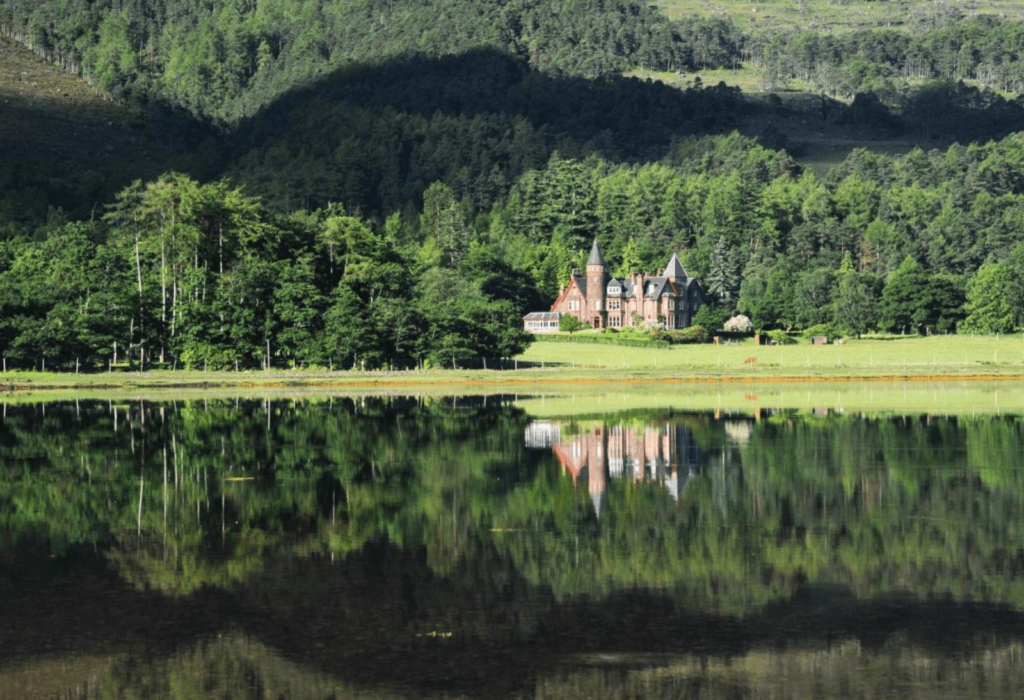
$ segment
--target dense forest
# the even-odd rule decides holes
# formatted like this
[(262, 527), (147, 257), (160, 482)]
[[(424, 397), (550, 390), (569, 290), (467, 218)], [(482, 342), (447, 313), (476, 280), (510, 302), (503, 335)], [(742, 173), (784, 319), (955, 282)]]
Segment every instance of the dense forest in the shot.
[[(719, 19), (669, 19), (651, 7), (627, 1), (469, 3), (211, 3), (4, 2), (0, 6), (4, 33), (85, 78), (134, 111), (144, 147), (108, 173), (80, 172), (55, 157), (0, 161), (0, 354), (11, 367), (103, 366), (125, 360), (144, 366), (243, 368), (312, 365), (331, 367), (489, 366), (517, 353), (528, 339), (516, 330), (520, 314), (548, 305), (596, 236), (615, 271), (658, 270), (674, 250), (713, 297), (699, 323), (713, 327), (735, 312), (747, 313), (760, 329), (830, 327), (835, 332), (1008, 332), (1024, 323), (1023, 142), (1014, 132), (1024, 116), (1024, 104), (992, 90), (1017, 91), (1022, 24), (995, 16), (964, 19), (942, 8), (914, 15), (906, 26), (825, 36), (811, 31), (766, 37)], [(749, 101), (737, 88), (691, 82), (683, 87), (619, 76), (633, 66), (684, 72), (745, 63), (822, 90), (809, 128), (912, 134), (928, 147), (896, 157), (857, 149), (827, 173), (802, 169), (769, 121), (788, 109), (778, 100)], [(732, 131), (754, 112), (770, 123), (757, 140)]]
[(31, 42), (125, 99), (162, 99), (225, 125), (252, 114), (279, 96), (320, 76), (397, 58), (433, 59), (485, 48), (520, 58), (542, 73), (592, 78), (617, 74), (631, 67), (680, 72), (752, 63), (766, 74), (769, 91), (785, 79), (798, 79), (830, 95), (850, 97), (871, 91), (896, 104), (913, 79), (975, 80), (984, 87), (1020, 94), (1024, 85), (1024, 69), (1020, 64), (1024, 24), (998, 15), (965, 15), (947, 4), (919, 7), (906, 18), (892, 17), (887, 27), (832, 35), (811, 29), (790, 33), (742, 31), (730, 20), (695, 16), (672, 20), (650, 5), (632, 0), (441, 0), (395, 0), (382, 4), (363, 1), (289, 0), (268, 4), (237, 0), (229, 3), (143, 2), (136, 0), (3, 0), (0, 16)]
[(0, 348), (11, 366), (36, 367), (123, 360), (198, 368), (318, 366), (335, 367), (491, 366), (520, 352), (527, 338), (518, 330), (521, 314), (549, 302), (574, 266), (579, 268), (595, 235), (615, 271), (659, 268), (670, 250), (679, 250), (689, 272), (701, 278), (715, 301), (698, 321), (714, 327), (735, 310), (750, 314), (759, 328), (807, 328), (824, 324), (855, 335), (875, 328), (893, 332), (1008, 332), (1020, 326), (1024, 309), (1024, 242), (1021, 238), (1024, 143), (1017, 135), (998, 143), (894, 158), (858, 151), (824, 180), (802, 170), (783, 152), (771, 151), (736, 135), (677, 141), (664, 161), (642, 165), (616, 164), (594, 154), (579, 161), (558, 156), (513, 182), (506, 200), (483, 212), (440, 181), (423, 192), (423, 212), (395, 213), (379, 223), (349, 214), (340, 204), (281, 216), (222, 180), (204, 185), (178, 174), (124, 189), (99, 218), (80, 223), (56, 216), (27, 238), (12, 238), (0, 245)]

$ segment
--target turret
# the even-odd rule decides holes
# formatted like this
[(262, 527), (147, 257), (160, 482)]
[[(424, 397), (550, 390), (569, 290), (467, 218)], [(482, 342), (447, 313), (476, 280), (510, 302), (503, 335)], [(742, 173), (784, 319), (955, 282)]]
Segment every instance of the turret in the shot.
[(586, 267), (587, 302), (586, 319), (592, 319), (596, 316), (600, 318), (599, 326), (603, 328), (606, 308), (605, 268), (606, 264), (597, 241), (595, 238)]

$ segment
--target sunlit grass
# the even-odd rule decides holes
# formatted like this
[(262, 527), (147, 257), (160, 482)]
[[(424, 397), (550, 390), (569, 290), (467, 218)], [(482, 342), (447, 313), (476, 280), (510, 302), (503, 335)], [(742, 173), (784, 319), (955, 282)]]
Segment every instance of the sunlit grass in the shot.
[(1024, 336), (1018, 334), (1007, 336), (944, 336), (849, 340), (842, 344), (815, 346), (807, 342), (783, 346), (758, 346), (749, 340), (736, 344), (714, 345), (683, 345), (662, 349), (565, 343), (535, 342), (519, 359), (535, 363), (572, 369), (604, 370), (610, 372), (656, 372), (671, 375), (680, 373), (714, 377), (826, 377), (915, 376), (1024, 375)]
[(37, 401), (43, 389), (51, 399), (102, 398), (247, 397), (324, 396), (381, 392), (423, 395), (530, 393), (558, 389), (568, 394), (574, 384), (585, 383), (592, 391), (646, 383), (815, 381), (873, 379), (963, 380), (1024, 378), (1024, 335), (996, 337), (944, 336), (852, 340), (840, 345), (815, 346), (806, 341), (788, 346), (756, 346), (751, 340), (725, 345), (685, 345), (656, 348), (537, 341), (502, 370), (455, 370), (354, 372), (317, 369), (298, 371), (174, 371), (67, 373), (16, 371), (0, 373), (0, 402)]
[[(745, 31), (764, 31), (816, 29), (821, 31), (840, 32), (881, 27), (903, 27), (910, 13), (916, 9), (927, 10), (933, 6), (932, 0), (904, 0), (900, 2), (878, 2), (874, 0), (856, 0), (839, 4), (832, 0), (763, 0), (759, 2), (748, 0), (655, 0), (654, 4), (672, 19), (695, 16), (730, 19)], [(967, 14), (1004, 15), (1010, 19), (1024, 17), (1024, 5), (1014, 0), (987, 0), (983, 2), (958, 4), (957, 8)]]

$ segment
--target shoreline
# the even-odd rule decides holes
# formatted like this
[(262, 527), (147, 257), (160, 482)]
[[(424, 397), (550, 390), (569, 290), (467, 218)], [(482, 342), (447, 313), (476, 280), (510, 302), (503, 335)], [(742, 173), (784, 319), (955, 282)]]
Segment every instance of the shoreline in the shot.
[(15, 371), (0, 374), (0, 395), (30, 392), (87, 390), (109, 391), (126, 390), (164, 390), (283, 389), (309, 389), (368, 390), (405, 387), (439, 389), (540, 388), (646, 385), (661, 383), (676, 385), (907, 382), (952, 382), (1024, 381), (1024, 375), (1018, 367), (1008, 367), (1006, 372), (923, 371), (902, 373), (880, 372), (822, 374), (818, 373), (785, 373), (758, 371), (727, 373), (638, 372), (626, 373), (562, 369), (484, 370), (445, 370), (367, 373), (360, 372), (354, 377), (343, 371), (330, 373), (270, 372), (261, 377), (246, 372), (236, 377), (228, 372), (199, 372), (167, 370), (117, 373), (119, 381), (104, 380), (107, 374), (70, 374)]

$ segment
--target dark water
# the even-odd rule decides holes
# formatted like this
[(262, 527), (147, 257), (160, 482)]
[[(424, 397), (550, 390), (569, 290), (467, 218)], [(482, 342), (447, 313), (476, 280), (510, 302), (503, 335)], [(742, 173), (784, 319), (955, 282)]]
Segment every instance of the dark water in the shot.
[(365, 398), (296, 401), (80, 402), (6, 406), (0, 426), (0, 698), (709, 698), (1018, 698), (1024, 694), (1024, 427), (1021, 416), (823, 415), (795, 410), (741, 414), (638, 410), (573, 421), (537, 419), (502, 397), (448, 399)]

